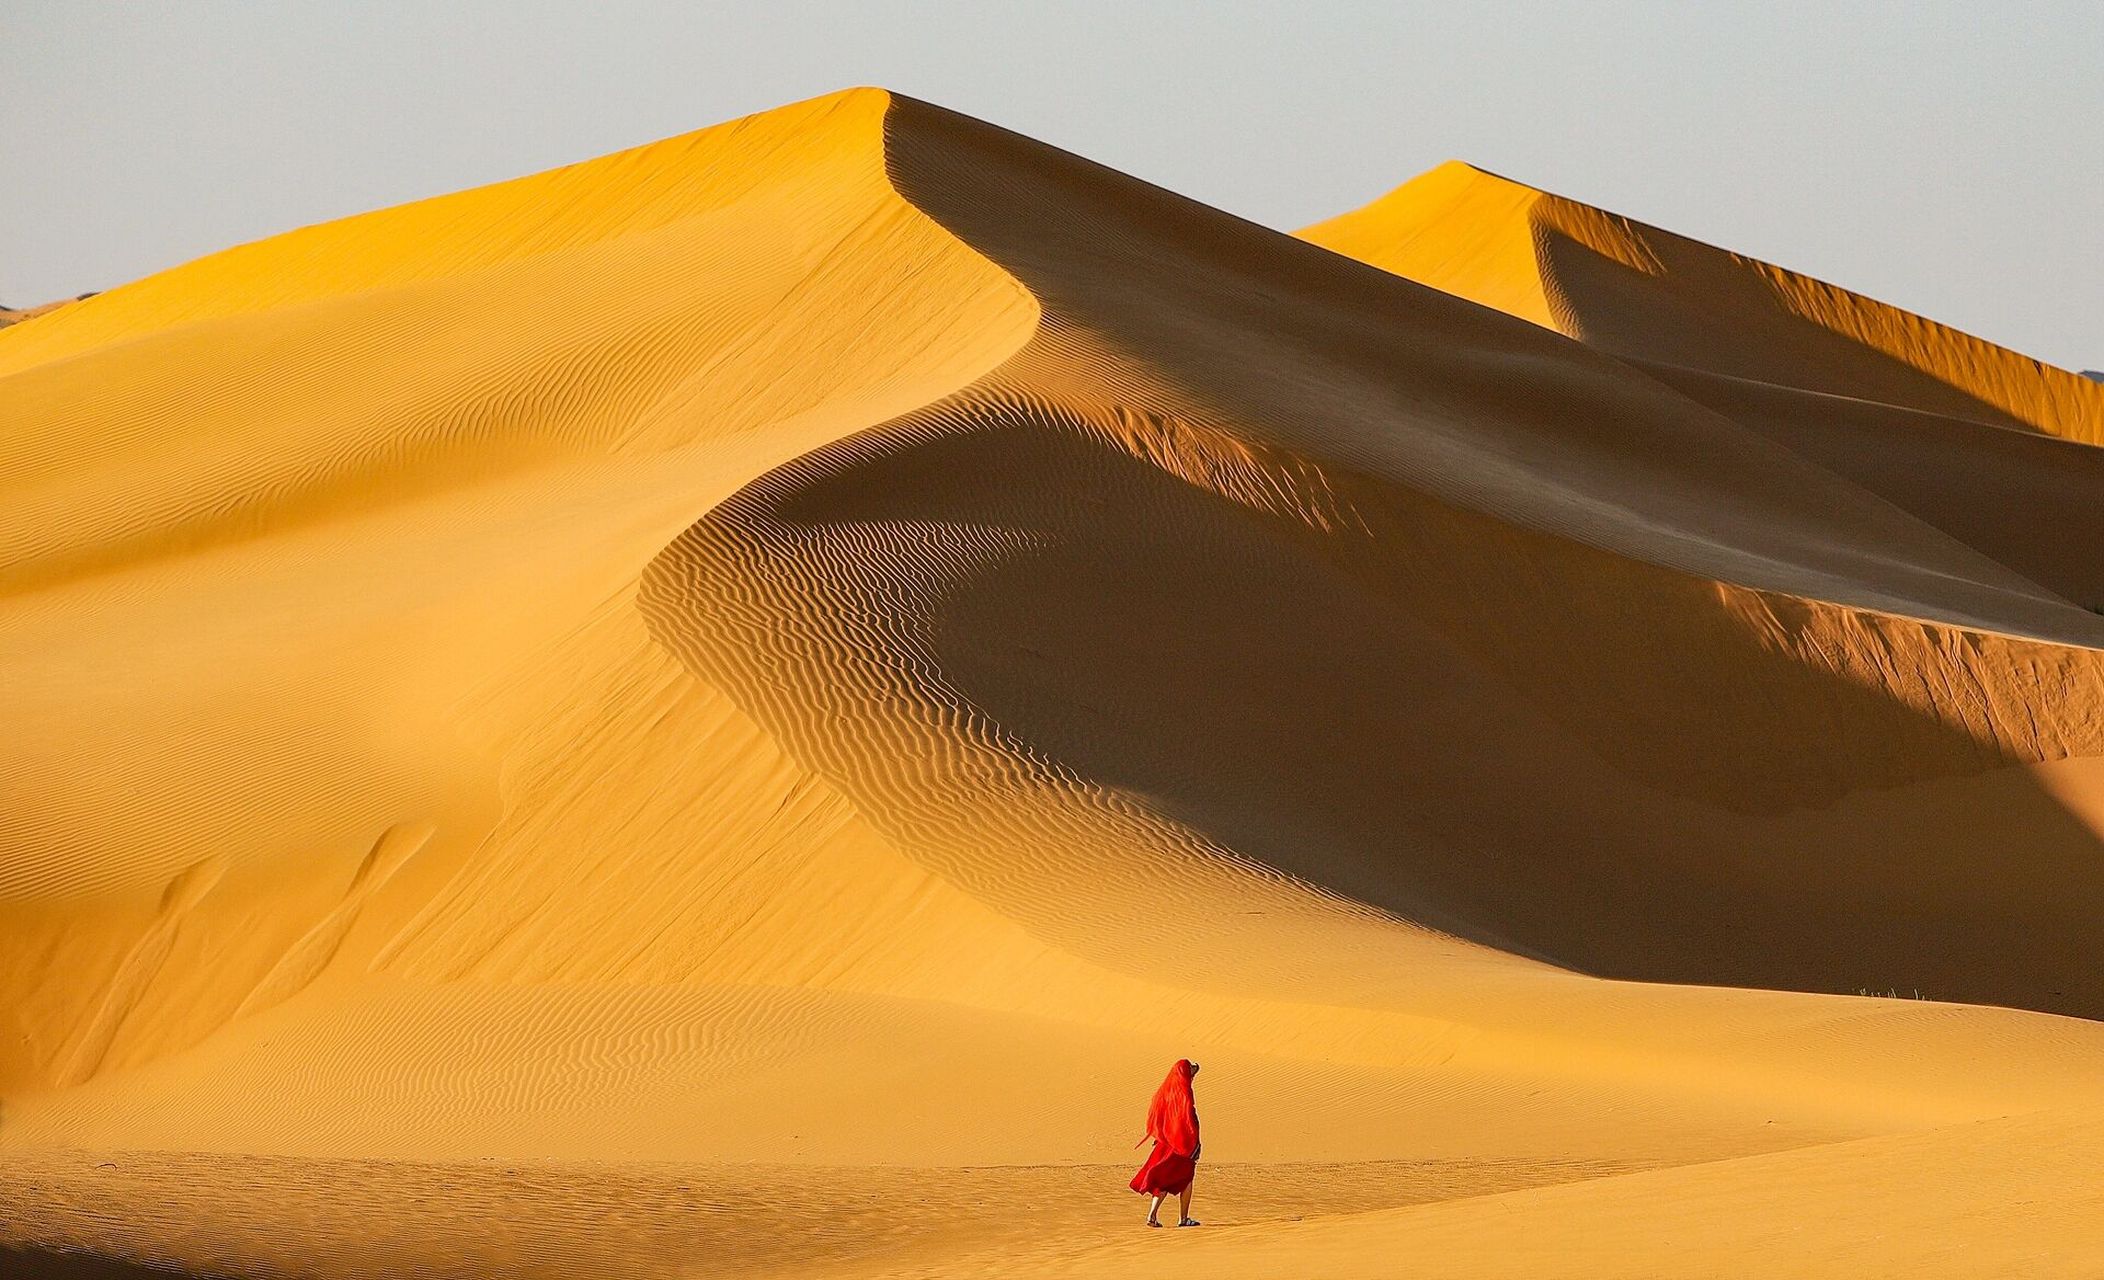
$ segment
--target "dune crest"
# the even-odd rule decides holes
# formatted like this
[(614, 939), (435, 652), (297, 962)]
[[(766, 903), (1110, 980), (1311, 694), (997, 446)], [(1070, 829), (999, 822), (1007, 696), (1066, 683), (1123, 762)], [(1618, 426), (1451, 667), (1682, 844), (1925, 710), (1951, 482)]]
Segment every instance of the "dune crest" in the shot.
[[(854, 90), (533, 177), (309, 228), (219, 253), (0, 332), (0, 653), (9, 681), (0, 751), (0, 1188), (93, 1186), (79, 1148), (171, 1152), (123, 1184), (154, 1210), (84, 1216), (48, 1193), (5, 1241), (175, 1261), (280, 1265), (238, 1207), (195, 1190), (253, 1179), (402, 1223), (387, 1259), (315, 1217), (344, 1275), (400, 1264), (520, 1270), (503, 1230), (421, 1227), (407, 1211), (437, 1183), (562, 1223), (617, 1166), (625, 1203), (706, 1206), (715, 1247), (755, 1271), (1142, 1267), (1086, 1239), (1161, 1064), (1193, 1055), (1232, 1234), (1332, 1255), (1467, 1232), (1474, 1218), (1405, 1206), (1509, 1191), (1548, 1232), (1591, 1212), (1639, 1213), (1645, 1185), (1749, 1201), (1787, 1222), (1790, 1166), (1966, 1169), (1999, 1196), (2014, 1144), (1964, 1127), (2094, 1106), (2104, 992), (2082, 976), (2104, 887), (2104, 631), (2080, 560), (1966, 501), (1808, 444), (1804, 405), (1847, 405), (1881, 441), (1904, 428), (1939, 468), (1985, 453), (2013, 493), (2093, 493), (2075, 398), (2044, 372), (1839, 298), (1775, 286), (1781, 336), (1734, 372), (1558, 331), (1570, 288), (1509, 234), (1542, 200), (1441, 170), (1442, 292), (1250, 224), (993, 126), (880, 90)], [(1671, 325), (1681, 247), (1565, 210), (1590, 248), (1665, 290), (1630, 326)], [(683, 1259), (601, 1231), (550, 1226), (543, 1248), (571, 1267), (672, 1275)], [(1078, 1234), (1031, 1242), (926, 1189), (991, 1177)], [(895, 1225), (841, 1233), (782, 1208), (781, 1185), (824, 1186)], [(1355, 1188), (1336, 1229), (1292, 1229), (1313, 1185)], [(152, 1253), (157, 1213), (195, 1222), (190, 1254)], [(1395, 212), (1345, 222), (1375, 266)], [(495, 1159), (532, 1165), (525, 1184), (454, 1171)]]

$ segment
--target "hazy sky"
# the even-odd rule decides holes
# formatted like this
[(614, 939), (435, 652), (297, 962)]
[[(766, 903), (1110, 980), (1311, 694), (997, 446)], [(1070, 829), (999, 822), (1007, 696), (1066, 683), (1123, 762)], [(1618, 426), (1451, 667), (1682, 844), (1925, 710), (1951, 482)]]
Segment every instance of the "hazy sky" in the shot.
[(0, 300), (17, 306), (114, 284), (229, 244), (331, 217), (538, 170), (854, 84), (879, 84), (989, 119), (1274, 227), (1292, 228), (1359, 204), (1448, 156), (1816, 275), (2070, 367), (2104, 367), (2104, 3), (1679, 3), (1294, 3), (690, 3), (590, 0), (97, 3), (93, 0), (0, 0)]

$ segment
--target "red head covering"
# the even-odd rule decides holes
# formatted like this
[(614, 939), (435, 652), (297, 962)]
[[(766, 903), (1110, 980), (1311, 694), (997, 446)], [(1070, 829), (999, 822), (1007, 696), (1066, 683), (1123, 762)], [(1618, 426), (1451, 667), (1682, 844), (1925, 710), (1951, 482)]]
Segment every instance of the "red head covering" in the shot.
[(1164, 1144), (1177, 1155), (1190, 1156), (1196, 1153), (1199, 1137), (1199, 1126), (1191, 1084), (1196, 1068), (1188, 1059), (1179, 1059), (1152, 1098), (1147, 1117), (1147, 1136)]

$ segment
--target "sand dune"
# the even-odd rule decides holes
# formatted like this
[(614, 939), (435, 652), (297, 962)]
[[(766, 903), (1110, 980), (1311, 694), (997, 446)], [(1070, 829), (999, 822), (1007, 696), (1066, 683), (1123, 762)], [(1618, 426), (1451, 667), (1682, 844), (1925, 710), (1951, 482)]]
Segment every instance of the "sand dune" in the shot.
[[(64, 299), (25, 308), (12, 308), (0, 305), (0, 329), (47, 314), (69, 304), (73, 299)], [(82, 295), (83, 298), (92, 295)]]
[[(2084, 975), (2104, 883), (2104, 580), (2085, 554), (2102, 388), (1869, 301), (1451, 165), (1298, 242), (939, 107), (860, 89), (555, 171), (237, 247), (0, 331), (0, 616), (8, 733), (0, 741), (0, 1198), (0, 1241), (199, 1269), (688, 1274), (702, 1255), (746, 1274), (1126, 1273), (1177, 1252), (1209, 1274), (1384, 1273), (1399, 1249), (1455, 1274), (1513, 1274), (1607, 1221), (1580, 1274), (1773, 1274), (1778, 1233), (1855, 1177), (1884, 1177), (1913, 1234), (1883, 1243), (1843, 1214), (1792, 1244), (1801, 1273), (1933, 1275), (1993, 1225), (1944, 1211), (1950, 1187), (2024, 1212), (2067, 1275), (2104, 1248), (2078, 1191), (2104, 1050), (2104, 989)], [(1205, 1061), (1207, 1233), (1139, 1234), (1122, 1164), (1160, 1069), (1185, 1054)], [(289, 1239), (252, 1212), (265, 1195), (313, 1205)], [(1656, 1224), (1737, 1224), (1682, 1256)], [(2043, 1196), (2018, 1170), (2054, 1143)], [(840, 1209), (783, 1208), (785, 1186)]]
[(1301, 231), (1304, 239), (1564, 333), (1617, 355), (2004, 425), (2018, 425), (2096, 443), (2104, 438), (2104, 390), (2073, 374), (1844, 289), (1499, 177), (1459, 162), (1449, 162), (1362, 208)]

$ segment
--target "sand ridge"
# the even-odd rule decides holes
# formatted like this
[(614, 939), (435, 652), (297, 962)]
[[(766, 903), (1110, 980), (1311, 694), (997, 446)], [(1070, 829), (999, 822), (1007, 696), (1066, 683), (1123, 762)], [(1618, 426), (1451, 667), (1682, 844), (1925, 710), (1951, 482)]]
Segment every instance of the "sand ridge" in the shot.
[[(1105, 1232), (1147, 1087), (1173, 1057), (1197, 1056), (1221, 1213), (1206, 1269), (1258, 1276), (1305, 1247), (1349, 1275), (1418, 1242), (1466, 1271), (1485, 1191), (1578, 1179), (1588, 1189), (1529, 1211), (1547, 1232), (1676, 1203), (1782, 1223), (1866, 1150), (2003, 1199), (2036, 1131), (2088, 1150), (2079, 1118), (1982, 1131), (2010, 1116), (2080, 1117), (2104, 1065), (2103, 992), (2081, 975), (2104, 882), (2097, 617), (2083, 557), (1933, 479), (1971, 468), (2086, 520), (2082, 406), (2057, 380), (1939, 327), (1803, 288), (1759, 372), (1554, 330), (1558, 284), (1507, 233), (1539, 201), (1474, 181), (1432, 221), (1455, 295), (1254, 226), (973, 119), (860, 89), (540, 175), (243, 245), (0, 332), (8, 810), (0, 842), (0, 1188), (31, 1187), (39, 1213), (6, 1239), (180, 1263), (277, 1267), (237, 1204), (190, 1203), (199, 1174), (325, 1186), (361, 1161), (408, 1189), (495, 1158), (544, 1166), (531, 1213), (584, 1222), (595, 1168), (722, 1184), (727, 1207), (804, 1176), (853, 1203), (870, 1239), (757, 1213), (710, 1220), (710, 1244), (757, 1275), (1150, 1266)], [(473, 1259), (403, 1223), (416, 1264), (515, 1273), (616, 1249), (581, 1226)], [(993, 1167), (1066, 1233), (1034, 1241), (923, 1200)], [(134, 1218), (55, 1209), (96, 1178), (65, 1150), (155, 1151)], [(199, 1225), (184, 1248), (152, 1252), (165, 1203)], [(1720, 1275), (1769, 1253), (1737, 1235), (1704, 1264)], [(1856, 1242), (1861, 1274), (1921, 1260)], [(1919, 439), (1929, 473), (1868, 460)], [(1335, 1230), (1285, 1223), (1327, 1196)], [(1653, 240), (1595, 236), (1638, 266)], [(312, 1255), (361, 1264), (318, 1225)], [(2049, 1229), (2092, 1247), (2072, 1212)]]

